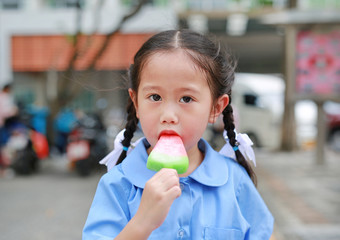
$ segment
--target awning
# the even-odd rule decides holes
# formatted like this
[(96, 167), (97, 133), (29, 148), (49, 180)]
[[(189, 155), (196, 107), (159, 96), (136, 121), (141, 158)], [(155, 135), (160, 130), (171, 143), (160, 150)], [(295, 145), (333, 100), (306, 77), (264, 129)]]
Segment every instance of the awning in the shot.
[[(64, 35), (52, 35), (46, 36), (42, 35), (36, 36), (12, 36), (11, 42), (12, 52), (12, 68), (14, 72), (40, 72), (47, 71), (51, 69), (59, 71), (66, 70), (70, 61), (74, 50), (71, 37)], [(125, 34), (119, 33), (113, 36), (106, 50), (95, 66), (95, 70), (116, 70), (127, 69), (133, 60), (133, 56), (144, 42), (152, 35), (151, 33), (135, 34)], [(85, 70), (105, 40), (105, 35), (96, 35), (92, 37), (82, 35), (79, 39), (80, 53), (75, 63), (75, 70)]]

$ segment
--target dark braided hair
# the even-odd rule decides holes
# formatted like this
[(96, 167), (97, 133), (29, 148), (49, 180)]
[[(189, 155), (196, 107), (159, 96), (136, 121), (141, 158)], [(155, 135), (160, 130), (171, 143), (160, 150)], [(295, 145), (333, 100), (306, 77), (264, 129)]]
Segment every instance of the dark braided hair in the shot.
[[(229, 102), (229, 105), (226, 107), (222, 113), (223, 115), (224, 129), (226, 130), (228, 138), (229, 143), (234, 147), (237, 146), (236, 135), (234, 130), (235, 128), (233, 112), (233, 109)], [(244, 167), (248, 174), (251, 178), (255, 185), (257, 184), (257, 181), (255, 173), (250, 165), (246, 160), (240, 151), (237, 149), (235, 152), (236, 158), (239, 163), (240, 164)]]
[[(221, 45), (198, 33), (188, 30), (171, 30), (161, 32), (153, 36), (147, 41), (142, 46), (136, 54), (134, 58), (134, 62), (130, 67), (128, 74), (129, 87), (136, 93), (138, 93), (141, 73), (145, 64), (153, 54), (161, 52), (170, 52), (180, 49), (190, 57), (194, 63), (206, 76), (211, 93), (212, 93), (213, 103), (220, 97), (226, 93), (229, 97), (230, 101), (228, 106), (223, 110), (223, 120), (225, 129), (230, 143), (233, 147), (238, 145), (235, 134), (235, 127), (233, 114), (233, 110), (230, 104), (231, 100), (231, 90), (234, 79), (234, 75), (236, 64), (232, 56), (222, 49)], [(127, 118), (126, 129), (122, 143), (125, 148), (129, 147), (135, 131), (137, 127), (138, 121), (135, 108), (131, 99), (129, 99), (127, 110), (128, 117)], [(238, 149), (235, 152), (238, 163), (244, 167), (255, 184), (256, 184), (256, 177), (254, 172)], [(125, 149), (120, 156), (117, 164), (121, 163), (127, 155)]]
[[(122, 143), (123, 147), (124, 147), (128, 148), (130, 145), (132, 139), (137, 128), (138, 120), (138, 119), (136, 116), (136, 111), (133, 103), (131, 99), (132, 98), (129, 98), (127, 108), (127, 113), (128, 113), (126, 126), (125, 127), (124, 138), (121, 143)], [(122, 162), (125, 159), (127, 151), (123, 150), (116, 164), (118, 164)]]

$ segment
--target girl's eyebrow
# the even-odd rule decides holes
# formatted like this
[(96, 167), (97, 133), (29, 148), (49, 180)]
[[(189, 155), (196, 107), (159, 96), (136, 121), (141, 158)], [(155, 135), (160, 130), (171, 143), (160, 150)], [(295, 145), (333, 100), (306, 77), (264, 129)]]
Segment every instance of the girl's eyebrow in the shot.
[(192, 86), (190, 87), (184, 87), (176, 89), (179, 91), (186, 92), (200, 93), (201, 91), (199, 90), (202, 90), (198, 87)]
[[(187, 92), (200, 93), (200, 88), (192, 86), (188, 87), (186, 87), (176, 88), (175, 91), (183, 92)], [(143, 92), (154, 91), (158, 91), (162, 89), (162, 87), (160, 86), (155, 86), (149, 85), (151, 86), (145, 86), (141, 89)]]
[(162, 88), (159, 86), (155, 86), (149, 85), (151, 86), (146, 85), (148, 86), (145, 86), (140, 90), (145, 91), (150, 91), (159, 90)]
[(183, 88), (180, 90), (188, 91), (201, 92), (201, 88), (199, 87), (191, 87), (189, 88)]

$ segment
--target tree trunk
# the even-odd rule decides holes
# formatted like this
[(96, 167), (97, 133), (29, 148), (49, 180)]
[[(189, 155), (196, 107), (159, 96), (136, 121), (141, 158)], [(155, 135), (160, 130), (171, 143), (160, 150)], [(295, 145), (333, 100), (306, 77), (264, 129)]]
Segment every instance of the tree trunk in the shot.
[[(64, 107), (76, 97), (83, 89), (81, 83), (84, 81), (79, 82), (75, 76), (75, 64), (78, 57), (82, 52), (86, 52), (91, 46), (91, 37), (90, 35), (84, 48), (80, 48), (78, 43), (81, 36), (82, 11), (80, 3), (80, 0), (77, 1), (76, 30), (76, 34), (72, 37), (73, 43), (73, 54), (68, 65), (67, 69), (64, 73), (58, 74), (57, 92), (57, 96), (49, 101), (50, 114), (50, 118), (48, 122), (48, 136), (50, 136), (49, 140), (53, 142), (53, 122), (60, 110)], [(139, 0), (135, 8), (129, 13), (123, 17), (115, 29), (105, 36), (105, 40), (96, 54), (91, 60), (85, 72), (87, 73), (81, 75), (87, 78), (92, 75), (91, 72), (95, 71), (95, 67), (97, 62), (103, 54), (107, 48), (109, 44), (111, 39), (118, 33), (126, 21), (136, 15), (147, 1), (145, 0)], [(105, 0), (99, 0), (96, 10), (96, 24), (99, 23), (98, 19), (99, 15), (98, 13)], [(97, 33), (96, 29), (93, 34), (93, 35)], [(52, 68), (51, 71), (55, 71)], [(96, 26), (97, 29), (99, 26)]]
[(295, 101), (294, 97), (295, 91), (295, 86), (296, 74), (295, 67), (296, 58), (295, 60), (296, 38), (296, 30), (294, 26), (289, 26), (291, 27), (286, 27), (285, 44), (285, 78), (286, 84), (284, 106), (284, 111), (282, 123), (282, 131), (281, 146), (281, 150), (287, 151), (291, 151), (295, 150), (297, 146), (296, 139), (295, 109)]
[(299, 0), (288, 0), (288, 8), (297, 8), (297, 1)]

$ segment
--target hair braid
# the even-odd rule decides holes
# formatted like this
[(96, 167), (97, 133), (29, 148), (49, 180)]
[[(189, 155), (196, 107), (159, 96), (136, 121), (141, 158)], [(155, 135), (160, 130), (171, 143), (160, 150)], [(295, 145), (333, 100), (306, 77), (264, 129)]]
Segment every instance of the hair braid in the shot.
[(235, 129), (234, 121), (233, 110), (230, 104), (224, 109), (223, 113), (223, 117), (224, 127), (227, 133), (228, 138), (231, 145), (234, 146), (236, 145), (236, 138), (234, 129)]
[[(234, 121), (233, 110), (232, 106), (230, 104), (224, 109), (223, 113), (223, 117), (224, 127), (227, 133), (228, 138), (231, 145), (233, 147), (237, 146), (237, 143), (235, 131), (234, 132), (235, 126)], [(236, 150), (235, 153), (237, 162), (242, 166), (243, 166), (252, 180), (255, 185), (257, 185), (257, 180), (254, 171), (250, 165), (239, 150)]]
[[(136, 110), (133, 103), (131, 99), (129, 98), (127, 106), (127, 111), (128, 115), (127, 118), (127, 122), (125, 126), (124, 138), (121, 143), (122, 143), (123, 147), (129, 147), (131, 143), (131, 141), (137, 128), (138, 120), (138, 119), (136, 116)], [(125, 158), (127, 154), (127, 151), (123, 150), (116, 164), (117, 165), (121, 163)]]

